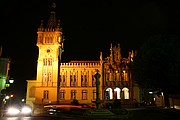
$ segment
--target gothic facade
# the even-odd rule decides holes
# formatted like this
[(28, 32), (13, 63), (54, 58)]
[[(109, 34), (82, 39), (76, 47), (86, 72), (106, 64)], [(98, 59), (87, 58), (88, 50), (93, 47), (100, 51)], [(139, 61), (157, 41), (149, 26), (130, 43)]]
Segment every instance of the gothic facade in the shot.
[(101, 51), (100, 54), (100, 59), (96, 61), (73, 61), (66, 63), (60, 63), (61, 57), (63, 50), (63, 35), (59, 20), (56, 20), (56, 16), (54, 11), (52, 11), (46, 27), (44, 27), (43, 21), (42, 21), (37, 33), (37, 45), (39, 49), (39, 54), (37, 64), (37, 75), (36, 80), (27, 80), (27, 86), (26, 103), (34, 107), (37, 105), (54, 104), (59, 100), (60, 104), (63, 103), (70, 103), (73, 99), (77, 99), (80, 103), (93, 104), (96, 99), (96, 80), (93, 76), (96, 74), (96, 70), (98, 70), (100, 75), (100, 98), (103, 103), (111, 102), (115, 99), (119, 99), (123, 101), (131, 102), (135, 99), (139, 102), (139, 91), (138, 86), (134, 85), (132, 78), (131, 71), (129, 67), (132, 62), (135, 54), (132, 50), (126, 59), (121, 56), (121, 50), (120, 45), (114, 46), (111, 43), (110, 50), (110, 55), (104, 59)]

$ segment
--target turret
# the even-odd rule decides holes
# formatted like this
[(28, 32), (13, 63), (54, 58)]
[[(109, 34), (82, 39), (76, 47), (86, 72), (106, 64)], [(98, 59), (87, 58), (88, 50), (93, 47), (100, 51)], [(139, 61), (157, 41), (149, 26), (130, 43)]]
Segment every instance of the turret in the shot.
[(110, 62), (112, 65), (114, 61), (113, 48), (112, 43), (111, 42), (110, 53)]

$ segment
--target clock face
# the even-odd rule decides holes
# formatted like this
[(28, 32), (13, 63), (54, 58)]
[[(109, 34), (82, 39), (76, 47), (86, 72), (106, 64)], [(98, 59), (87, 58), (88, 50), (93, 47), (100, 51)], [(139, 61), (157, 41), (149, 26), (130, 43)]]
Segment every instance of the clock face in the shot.
[(50, 51), (50, 49), (46, 49), (48, 50), (45, 52), (49, 53)]

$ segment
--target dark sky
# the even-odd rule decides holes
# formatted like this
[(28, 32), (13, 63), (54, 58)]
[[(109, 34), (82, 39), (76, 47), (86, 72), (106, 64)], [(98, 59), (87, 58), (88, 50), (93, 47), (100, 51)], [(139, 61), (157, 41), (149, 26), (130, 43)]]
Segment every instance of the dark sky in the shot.
[[(179, 2), (168, 2), (168, 0), (56, 0), (56, 12), (57, 18), (61, 20), (61, 27), (63, 28), (63, 32), (65, 36), (65, 51), (62, 57), (62, 61), (67, 62), (71, 60), (99, 60), (99, 52), (102, 51), (104, 56), (108, 55), (110, 43), (114, 45), (120, 44), (122, 49), (122, 54), (125, 55), (132, 50), (137, 50), (152, 34), (171, 33), (179, 34), (180, 30), (180, 20), (179, 18), (180, 14), (179, 10), (180, 6)], [(1, 3), (1, 19), (0, 17), (1, 29), (0, 42), (3, 46), (3, 57), (10, 57), (11, 61), (10, 76), (15, 79), (14, 87), (16, 88), (16, 93), (23, 95), (26, 90), (26, 79), (36, 79), (36, 69), (38, 52), (38, 48), (36, 47), (37, 29), (39, 26), (41, 20), (47, 21), (51, 11), (51, 0), (28, 0), (30, 1), (22, 0), (3, 0)]]

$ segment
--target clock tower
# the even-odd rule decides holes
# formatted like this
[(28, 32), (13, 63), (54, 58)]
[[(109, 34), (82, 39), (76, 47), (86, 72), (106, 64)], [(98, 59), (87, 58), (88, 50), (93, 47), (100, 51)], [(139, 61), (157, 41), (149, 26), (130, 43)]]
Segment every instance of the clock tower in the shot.
[[(36, 84), (41, 87), (36, 88), (35, 98), (36, 98), (35, 102), (39, 101), (48, 102), (55, 102), (58, 94), (58, 92), (57, 88), (59, 87), (57, 83), (58, 83), (59, 69), (59, 64), (63, 50), (63, 43), (62, 30), (60, 26), (60, 20), (57, 21), (56, 18), (56, 13), (52, 10), (48, 21), (46, 26), (44, 27), (43, 21), (42, 21), (37, 33), (38, 34), (37, 41), (37, 45), (39, 50), (39, 54), (37, 64), (37, 73)], [(54, 10), (56, 6), (54, 2), (52, 5), (52, 7)], [(45, 100), (49, 100), (50, 99), (55, 101), (47, 101)]]

